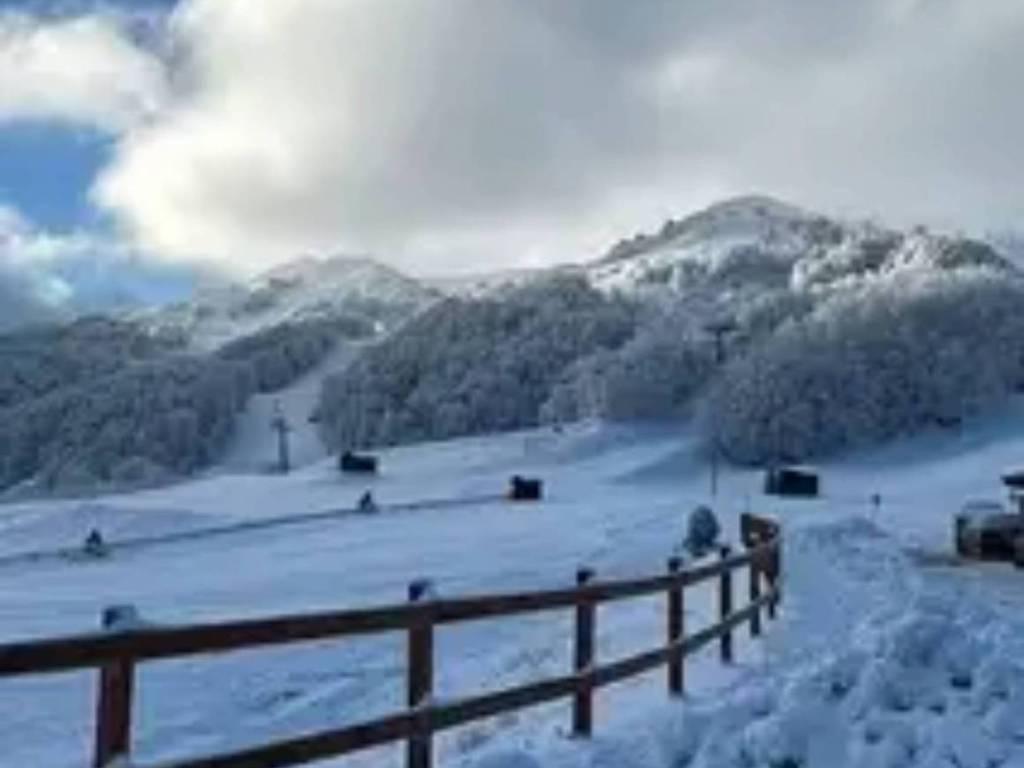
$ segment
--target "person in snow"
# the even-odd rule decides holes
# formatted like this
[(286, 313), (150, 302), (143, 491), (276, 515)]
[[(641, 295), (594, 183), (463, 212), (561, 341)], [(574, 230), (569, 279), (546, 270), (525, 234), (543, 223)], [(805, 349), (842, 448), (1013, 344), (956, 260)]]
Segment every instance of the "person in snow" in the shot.
[(83, 547), (85, 554), (94, 557), (105, 557), (108, 553), (108, 548), (99, 530), (94, 528), (89, 533), (85, 540)]
[(364, 513), (371, 514), (377, 512), (378, 508), (372, 496), (371, 492), (368, 489), (361, 497), (358, 504), (358, 510)]
[(694, 557), (704, 556), (716, 547), (721, 530), (720, 524), (710, 507), (700, 505), (690, 513), (687, 523), (687, 532), (683, 547)]

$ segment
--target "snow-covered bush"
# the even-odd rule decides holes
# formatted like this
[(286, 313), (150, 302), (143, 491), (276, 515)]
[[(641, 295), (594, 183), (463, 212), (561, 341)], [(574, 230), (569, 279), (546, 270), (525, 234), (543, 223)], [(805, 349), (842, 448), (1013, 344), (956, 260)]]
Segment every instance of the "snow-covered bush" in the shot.
[(434, 306), (388, 338), (368, 350), (345, 371), (325, 381), (319, 409), (324, 439), (330, 447), (394, 443), (519, 428), (538, 423), (541, 404), (548, 398), (554, 381), (571, 362), (603, 349), (613, 349), (623, 344), (634, 332), (637, 311), (632, 303), (595, 291), (579, 276), (559, 275), (524, 285), (500, 295), (477, 299), (449, 299)]
[(707, 400), (703, 422), (710, 441), (716, 438), (729, 458), (746, 463), (804, 459), (854, 446), (878, 442), (931, 425), (954, 425), (1024, 385), (1024, 279), (1010, 271), (967, 265), (956, 269), (906, 268), (867, 279), (848, 291), (834, 293), (803, 318), (791, 319), (762, 344), (752, 346), (717, 377)]

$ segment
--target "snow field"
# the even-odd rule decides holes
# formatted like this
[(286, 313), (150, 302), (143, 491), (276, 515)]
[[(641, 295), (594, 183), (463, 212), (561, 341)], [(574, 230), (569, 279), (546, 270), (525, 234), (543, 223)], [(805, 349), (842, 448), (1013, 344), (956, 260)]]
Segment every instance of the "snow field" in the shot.
[[(822, 467), (827, 499), (789, 503), (758, 496), (760, 474), (728, 469), (717, 509), (732, 539), (738, 513), (746, 509), (779, 517), (785, 526), (785, 597), (779, 622), (767, 624), (764, 641), (750, 643), (745, 628), (738, 630), (737, 665), (723, 669), (712, 646), (687, 662), (688, 698), (670, 702), (661, 671), (598, 692), (595, 737), (586, 742), (567, 738), (570, 705), (564, 701), (467, 726), (437, 738), (438, 765), (465, 767), (734, 768), (1022, 765), (1021, 600), (1018, 575), (1006, 568), (922, 569), (906, 547), (945, 547), (950, 517), (963, 498), (998, 495), (998, 474), (1020, 456), (1019, 417), (1012, 411), (966, 435), (924, 438)], [(11, 639), (93, 630), (104, 605), (133, 602), (148, 621), (179, 623), (403, 601), (410, 580), (430, 576), (442, 596), (566, 585), (581, 564), (605, 579), (660, 571), (683, 531), (685, 512), (707, 497), (707, 477), (689, 431), (672, 428), (610, 427), (595, 424), (400, 448), (384, 453), (384, 472), (371, 486), (382, 503), (465, 496), (501, 489), (512, 472), (544, 476), (550, 496), (541, 504), (492, 503), (332, 519), (142, 548), (95, 563), (44, 562), (0, 568), (0, 634)], [(404, 670), (403, 637), (393, 634), (142, 665), (138, 689), (135, 752), (140, 761), (225, 750), (371, 718), (402, 705)], [(283, 476), (221, 474), (171, 488), (80, 502), (39, 502), (5, 506), (0, 512), (5, 550), (64, 545), (96, 521), (116, 534), (192, 528), (349, 506), (368, 484), (339, 477), (329, 461)], [(437, 696), (462, 696), (564, 673), (570, 666), (571, 615), (559, 612), (444, 628), (437, 635)], [(91, 744), (92, 678), (78, 674), (0, 682), (0, 765), (82, 766)], [(599, 608), (598, 658), (605, 662), (663, 642), (664, 602), (653, 597)], [(687, 627), (694, 630), (713, 620), (716, 597), (711, 586), (687, 592)], [(391, 746), (323, 765), (398, 766), (402, 747)], [(735, 577), (737, 607), (744, 603), (745, 577)], [(882, 509), (875, 513), (866, 499), (875, 491), (883, 494)]]

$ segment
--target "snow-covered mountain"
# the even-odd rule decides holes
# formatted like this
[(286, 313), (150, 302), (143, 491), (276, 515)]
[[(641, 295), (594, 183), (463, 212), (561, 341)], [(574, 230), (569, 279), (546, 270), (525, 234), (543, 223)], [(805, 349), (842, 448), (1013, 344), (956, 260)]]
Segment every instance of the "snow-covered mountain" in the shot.
[(192, 300), (148, 311), (139, 315), (151, 326), (163, 329), (174, 329), (185, 335), (194, 347), (207, 350), (216, 348), (232, 340), (259, 332), (276, 325), (314, 320), (346, 319), (364, 320), (381, 329), (390, 327), (440, 298), (437, 291), (372, 259), (360, 257), (333, 256), (324, 258), (306, 257), (279, 266), (245, 283), (214, 286), (198, 292)]
[[(306, 374), (329, 371), (328, 359), (345, 359), (345, 348), (376, 337), (437, 299), (436, 292), (369, 259), (304, 259), (275, 269), (246, 284), (212, 284), (191, 301), (111, 318), (83, 318), (64, 326), (30, 329), (0, 337), (0, 424), (0, 493), (88, 492), (114, 484), (155, 482), (202, 470), (224, 459), (226, 450), (237, 454), (238, 432), (251, 431), (263, 405), (272, 408), (278, 392), (298, 381), (315, 392), (320, 385)], [(304, 403), (293, 417), (304, 422), (309, 410)], [(266, 429), (267, 418), (260, 418), (259, 428)], [(258, 407), (245, 411), (254, 397)]]
[(657, 234), (642, 234), (619, 242), (602, 258), (585, 269), (595, 287), (649, 297), (723, 302), (752, 292), (781, 289), (821, 291), (845, 287), (866, 276), (876, 277), (906, 269), (940, 269), (971, 265), (1010, 268), (1010, 263), (981, 242), (938, 234), (922, 229), (905, 231), (889, 228), (870, 221), (847, 221), (829, 218), (768, 197), (750, 196), (726, 200), (680, 220), (668, 220)]
[[(383, 340), (362, 360), (326, 383), (322, 400), (336, 443), (395, 443), (597, 417), (608, 419), (663, 419), (699, 413), (731, 459), (747, 463), (805, 459), (884, 440), (934, 425), (955, 425), (997, 403), (1024, 385), (1023, 324), (1014, 308), (1024, 302), (1024, 274), (985, 242), (918, 229), (902, 231), (871, 222), (836, 220), (761, 196), (730, 199), (680, 220), (666, 222), (658, 233), (625, 239), (594, 262), (481, 281)], [(726, 343), (726, 364), (718, 358), (707, 327), (724, 319), (736, 330)], [(616, 331), (605, 336), (591, 331), (605, 326)]]
[[(900, 231), (872, 223), (836, 221), (768, 198), (748, 197), (729, 200), (621, 243), (590, 263), (440, 282), (415, 280), (368, 258), (305, 258), (280, 266), (246, 283), (210, 285), (189, 301), (97, 325), (79, 323), (61, 346), (62, 330), (4, 338), (8, 376), (0, 376), (1, 416), (9, 426), (0, 432), (0, 490), (44, 478), (44, 487), (110, 481), (128, 472), (121, 465), (142, 455), (161, 471), (190, 472), (220, 463), (240, 424), (239, 411), (257, 395), (270, 410), (286, 394), (296, 422), (316, 412), (328, 445), (399, 443), (584, 419), (668, 419), (700, 413), (710, 402), (720, 442), (730, 457), (750, 464), (781, 457), (808, 458), (883, 440), (936, 424), (955, 425), (1024, 386), (1024, 356), (1018, 348), (1024, 325), (1016, 308), (1024, 302), (1024, 278), (1016, 266), (983, 242), (918, 230)], [(724, 368), (706, 331), (709, 322), (726, 318), (735, 324)], [(263, 434), (267, 418), (253, 415), (240, 430)], [(87, 330), (89, 345), (73, 343)]]

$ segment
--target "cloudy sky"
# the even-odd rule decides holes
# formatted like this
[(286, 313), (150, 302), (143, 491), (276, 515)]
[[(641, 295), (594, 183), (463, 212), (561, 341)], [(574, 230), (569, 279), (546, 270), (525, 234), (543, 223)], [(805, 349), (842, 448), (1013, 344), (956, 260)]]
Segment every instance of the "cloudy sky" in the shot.
[(729, 195), (759, 191), (827, 212), (975, 231), (1024, 228), (1024, 4), (1019, 0), (900, 0), (728, 2), (717, 0), (126, 0), (0, 0), (0, 296), (25, 295), (50, 306), (73, 299), (101, 303), (122, 294), (160, 298), (183, 290), (197, 264), (248, 274), (308, 252), (367, 252), (412, 273), (472, 272), (593, 257), (615, 240)]

